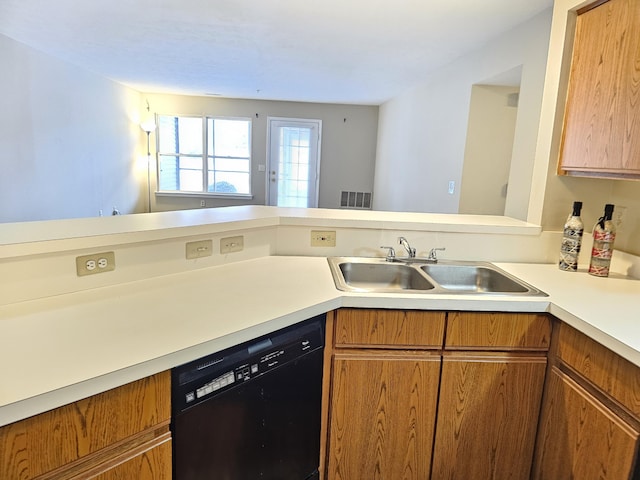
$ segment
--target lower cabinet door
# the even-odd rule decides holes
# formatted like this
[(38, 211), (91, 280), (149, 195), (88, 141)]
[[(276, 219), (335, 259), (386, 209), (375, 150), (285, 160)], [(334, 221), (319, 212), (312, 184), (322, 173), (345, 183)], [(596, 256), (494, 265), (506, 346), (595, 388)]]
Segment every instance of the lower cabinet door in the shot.
[(422, 352), (373, 353), (360, 352), (352, 354), (341, 353), (334, 356), (330, 412), (327, 480), (423, 480), (429, 478), (440, 369), (440, 356)]
[(572, 479), (587, 480), (627, 480), (632, 477), (635, 457), (637, 452), (639, 432), (614, 413), (572, 379), (555, 367), (551, 370), (538, 434), (537, 449), (532, 478), (543, 480), (549, 479), (558, 480)]
[[(542, 356), (487, 355), (459, 354), (444, 356), (434, 451), (432, 479), (496, 479), (528, 479), (530, 473), (546, 368), (546, 358)], [(546, 477), (550, 480), (559, 480), (554, 477)]]

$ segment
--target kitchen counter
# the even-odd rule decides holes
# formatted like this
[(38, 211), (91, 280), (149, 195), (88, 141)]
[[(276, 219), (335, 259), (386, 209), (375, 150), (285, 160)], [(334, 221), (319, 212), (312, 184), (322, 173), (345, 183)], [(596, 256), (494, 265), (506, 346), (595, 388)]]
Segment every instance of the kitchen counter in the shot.
[(341, 307), (401, 308), (406, 309), (550, 312), (640, 367), (640, 337), (637, 326), (640, 281), (616, 275), (606, 279), (592, 277), (584, 272), (572, 273), (559, 271), (555, 265), (503, 263), (497, 265), (549, 294), (545, 297), (389, 294), (377, 295), (347, 293), (336, 290), (325, 257), (267, 256), (250, 260), (23, 302), (0, 306), (0, 426), (164, 370), (324, 312)]

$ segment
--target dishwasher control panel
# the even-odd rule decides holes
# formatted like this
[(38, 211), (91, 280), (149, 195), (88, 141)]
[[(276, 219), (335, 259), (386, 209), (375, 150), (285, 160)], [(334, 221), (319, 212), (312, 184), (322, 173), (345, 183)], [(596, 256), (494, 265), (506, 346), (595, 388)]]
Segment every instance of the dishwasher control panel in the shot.
[(323, 323), (316, 318), (275, 332), (270, 334), (172, 369), (172, 403), (174, 412), (184, 410), (225, 391), (231, 389), (316, 350), (324, 346)]

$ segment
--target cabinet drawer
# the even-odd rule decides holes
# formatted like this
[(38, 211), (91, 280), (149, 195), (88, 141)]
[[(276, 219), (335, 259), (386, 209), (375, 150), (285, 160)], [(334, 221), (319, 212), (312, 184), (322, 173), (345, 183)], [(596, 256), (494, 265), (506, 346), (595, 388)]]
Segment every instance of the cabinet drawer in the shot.
[(547, 351), (549, 347), (551, 334), (551, 322), (547, 315), (543, 314), (453, 312), (448, 314), (445, 349), (454, 350), (499, 350)]
[(442, 348), (444, 330), (445, 312), (380, 310), (372, 309), (340, 309), (337, 313), (335, 325), (335, 347), (342, 347), (433, 349)]
[(629, 362), (590, 338), (566, 324), (559, 322), (558, 331), (557, 355), (561, 361), (625, 407), (636, 416), (640, 417), (640, 368)]

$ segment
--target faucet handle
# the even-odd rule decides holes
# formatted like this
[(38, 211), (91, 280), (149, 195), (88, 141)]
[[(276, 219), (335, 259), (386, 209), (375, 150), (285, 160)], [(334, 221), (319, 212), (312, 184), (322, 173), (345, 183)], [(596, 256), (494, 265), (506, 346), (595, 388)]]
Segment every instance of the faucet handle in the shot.
[(429, 253), (428, 258), (428, 260), (436, 262), (438, 261), (437, 255), (437, 251), (444, 251), (447, 249), (443, 247), (438, 247), (436, 248), (432, 248)]
[(388, 249), (388, 252), (386, 257), (386, 261), (390, 262), (395, 261), (396, 257), (395, 250), (393, 247), (386, 246), (382, 246), (379, 248)]

